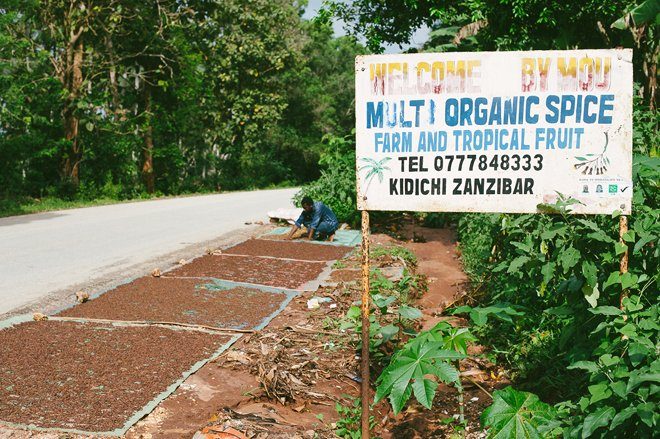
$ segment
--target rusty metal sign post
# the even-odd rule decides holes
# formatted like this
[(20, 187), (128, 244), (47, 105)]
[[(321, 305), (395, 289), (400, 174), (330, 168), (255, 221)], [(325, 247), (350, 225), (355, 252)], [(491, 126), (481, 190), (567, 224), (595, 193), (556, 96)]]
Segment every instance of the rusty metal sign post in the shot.
[(362, 438), (370, 438), (370, 399), (371, 401), (370, 389), (369, 331), (370, 332), (369, 310), (370, 302), (370, 260), (369, 256), (370, 240), (369, 211), (361, 211), (361, 221), (362, 243), (361, 248), (362, 282), (363, 288), (361, 302), (361, 341), (362, 345), (361, 354), (361, 428)]

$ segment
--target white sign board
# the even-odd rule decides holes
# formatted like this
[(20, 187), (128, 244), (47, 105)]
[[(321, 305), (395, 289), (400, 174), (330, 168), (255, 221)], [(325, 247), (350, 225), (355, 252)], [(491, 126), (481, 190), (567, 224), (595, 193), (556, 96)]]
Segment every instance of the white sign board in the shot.
[(605, 50), (447, 53), (360, 56), (356, 60), (356, 128), (358, 187), (358, 209), (363, 210), (385, 210), (534, 213), (539, 204), (553, 204), (562, 196), (576, 198), (580, 203), (571, 206), (573, 212), (593, 214), (630, 213), (632, 196), (632, 49)]

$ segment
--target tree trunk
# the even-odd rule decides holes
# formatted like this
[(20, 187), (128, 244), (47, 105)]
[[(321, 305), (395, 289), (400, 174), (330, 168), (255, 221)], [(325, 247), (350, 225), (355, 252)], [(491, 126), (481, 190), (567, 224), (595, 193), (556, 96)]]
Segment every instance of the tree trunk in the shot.
[(146, 189), (149, 194), (153, 194), (155, 190), (155, 177), (153, 167), (153, 137), (152, 110), (152, 103), (151, 90), (149, 84), (145, 84), (144, 94), (145, 104), (145, 122), (146, 126), (144, 134), (143, 160), (142, 175)]
[[(653, 111), (656, 109), (657, 100), (657, 60), (660, 53), (660, 45), (657, 42), (649, 44), (651, 54), (644, 61), (644, 72), (646, 75), (647, 81), (644, 99), (648, 102), (650, 110)], [(654, 43), (655, 47), (653, 47)]]
[(68, 150), (65, 154), (63, 166), (63, 179), (77, 188), (79, 184), (79, 166), (82, 159), (82, 150), (79, 138), (79, 119), (75, 112), (77, 101), (80, 95), (83, 79), (82, 69), (84, 53), (81, 31), (79, 30), (76, 35), (72, 34), (70, 42), (67, 48), (67, 65), (64, 71), (64, 75), (63, 79), (64, 85), (68, 91), (68, 95), (63, 113), (65, 139), (71, 142)]
[(112, 96), (112, 104), (114, 112), (118, 112), (120, 108), (120, 102), (118, 86), (117, 81), (117, 77), (116, 68), (117, 62), (112, 40), (110, 35), (105, 35), (105, 44), (110, 63), (109, 68), (109, 76), (110, 88)]

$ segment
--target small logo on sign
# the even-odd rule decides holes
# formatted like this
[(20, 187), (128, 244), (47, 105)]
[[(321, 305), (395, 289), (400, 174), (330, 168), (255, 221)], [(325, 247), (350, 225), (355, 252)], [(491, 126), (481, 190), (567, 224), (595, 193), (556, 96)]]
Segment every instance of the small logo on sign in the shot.
[(618, 185), (614, 184), (610, 184), (609, 187), (609, 192), (610, 194), (617, 193), (618, 191)]

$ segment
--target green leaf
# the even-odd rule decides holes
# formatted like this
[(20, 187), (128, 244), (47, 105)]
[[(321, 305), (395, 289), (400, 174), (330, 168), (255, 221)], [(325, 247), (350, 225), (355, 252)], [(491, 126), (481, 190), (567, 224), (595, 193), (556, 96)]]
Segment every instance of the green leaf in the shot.
[(625, 382), (621, 381), (617, 381), (610, 384), (610, 388), (612, 389), (615, 394), (621, 398), (625, 398), (627, 394), (626, 387), (627, 387)]
[(563, 268), (565, 272), (566, 272), (576, 265), (580, 259), (581, 255), (579, 251), (572, 247), (569, 248), (562, 252), (559, 257), (559, 261)]
[(465, 305), (457, 307), (449, 311), (450, 314), (455, 315), (453, 314), (458, 314), (469, 313), (472, 309), (472, 307)]
[(615, 429), (629, 418), (636, 413), (636, 408), (632, 407), (627, 407), (615, 415), (611, 423), (610, 422), (609, 430), (611, 431)]
[(470, 318), (475, 325), (478, 326), (482, 326), (486, 324), (488, 319), (488, 313), (484, 313), (481, 309), (474, 309), (470, 311)]
[(615, 365), (619, 363), (620, 361), (620, 357), (616, 356), (612, 356), (611, 354), (603, 354), (599, 359), (600, 362), (606, 367), (610, 367)]
[(629, 243), (631, 243), (635, 242), (635, 231), (633, 230), (628, 230), (623, 236), (623, 240)]
[(413, 393), (415, 397), (422, 405), (428, 409), (431, 409), (436, 390), (439, 384), (429, 379), (425, 379), (420, 369), (418, 369), (415, 374), (412, 384)]
[[(433, 341), (413, 339), (401, 350), (395, 354), (390, 363), (383, 371), (377, 380), (379, 384), (377, 388), (376, 397), (376, 403), (388, 395), (394, 412), (398, 414), (405, 405), (407, 401), (413, 393), (413, 384), (421, 380), (417, 379), (413, 382), (414, 377), (421, 377), (436, 370), (434, 366), (439, 365), (441, 361), (452, 360), (457, 360), (465, 356), (457, 352), (442, 349), (442, 343)], [(427, 393), (433, 385), (426, 384), (422, 389), (418, 383), (414, 385), (418, 388), (415, 392), (415, 398), (421, 397), (426, 403), (429, 398)], [(438, 378), (442, 380), (443, 376)]]
[(608, 286), (621, 283), (621, 276), (620, 272), (616, 271), (611, 273), (610, 274), (608, 278), (603, 284), (603, 290), (605, 290)]
[(620, 242), (616, 242), (614, 245), (615, 247), (615, 251), (616, 255), (621, 255), (625, 253), (628, 249), (628, 246), (625, 244)]
[(598, 307), (591, 309), (589, 309), (589, 312), (600, 315), (612, 316), (621, 315), (622, 311), (619, 309), (613, 306), (598, 306)]
[(536, 438), (540, 437), (536, 427), (554, 418), (556, 412), (552, 407), (539, 400), (537, 396), (531, 393), (518, 391), (510, 387), (493, 392), (493, 404), (484, 411), (481, 417), (482, 424), (489, 429), (489, 437), (496, 438)]
[(591, 413), (586, 416), (583, 423), (582, 436), (583, 439), (590, 437), (593, 433), (593, 432), (599, 428), (607, 426), (614, 416), (616, 412), (614, 408), (606, 406), (596, 411)]
[(646, 402), (648, 403), (639, 404), (636, 410), (639, 417), (648, 427), (653, 427), (653, 419), (656, 407), (656, 405), (652, 402)]
[(372, 300), (375, 306), (380, 309), (382, 313), (387, 313), (387, 307), (395, 301), (396, 301), (396, 297), (392, 296), (386, 296), (379, 294), (372, 294)]
[(379, 332), (382, 336), (383, 343), (384, 342), (386, 342), (398, 335), (399, 331), (400, 330), (398, 326), (390, 324), (381, 328), (380, 328)]
[(628, 356), (633, 366), (636, 367), (645, 359), (650, 352), (647, 347), (640, 343), (631, 343), (628, 350)]
[(598, 367), (597, 367), (596, 363), (589, 361), (577, 361), (568, 366), (567, 369), (581, 369), (586, 370), (589, 372), (594, 373), (598, 371)]
[(543, 276), (543, 281), (547, 284), (553, 278), (556, 264), (553, 262), (548, 262), (541, 268), (541, 272)]
[(419, 309), (405, 305), (401, 305), (398, 310), (399, 315), (403, 318), (411, 320), (418, 319), (422, 317), (422, 313)]
[(612, 394), (611, 390), (606, 383), (599, 383), (594, 385), (588, 386), (588, 390), (591, 395), (590, 404), (594, 404), (599, 401), (609, 398)]
[(600, 292), (597, 285), (592, 287), (587, 284), (585, 284), (582, 289), (585, 298), (589, 304), (593, 307), (597, 307), (597, 301), (600, 296)]
[(529, 261), (531, 259), (527, 256), (518, 256), (513, 260), (509, 266), (507, 273), (513, 273), (520, 269), (523, 265)]
[(637, 285), (638, 281), (638, 276), (630, 273), (629, 272), (621, 275), (621, 280), (622, 288), (625, 290)]
[(585, 277), (587, 284), (592, 287), (597, 285), (597, 276), (598, 272), (596, 267), (594, 263), (590, 261), (584, 261), (582, 264), (582, 272)]
[(346, 314), (346, 317), (351, 319), (355, 319), (361, 316), (361, 308), (355, 305), (350, 307)]
[(610, 27), (622, 30), (631, 27), (640, 27), (645, 24), (657, 21), (660, 7), (658, 4), (657, 0), (647, 0), (634, 8), (628, 13), (614, 22)]
[(532, 252), (532, 248), (531, 245), (520, 242), (511, 241), (510, 244), (521, 250), (525, 253), (530, 253)]
[(638, 370), (635, 370), (631, 372), (627, 387), (627, 393), (635, 389), (645, 382), (651, 382), (660, 383), (660, 373), (646, 372), (642, 372)]
[(436, 362), (432, 367), (429, 371), (430, 371), (442, 381), (446, 383), (455, 383), (459, 381), (459, 373), (456, 368), (449, 364), (445, 362)]

